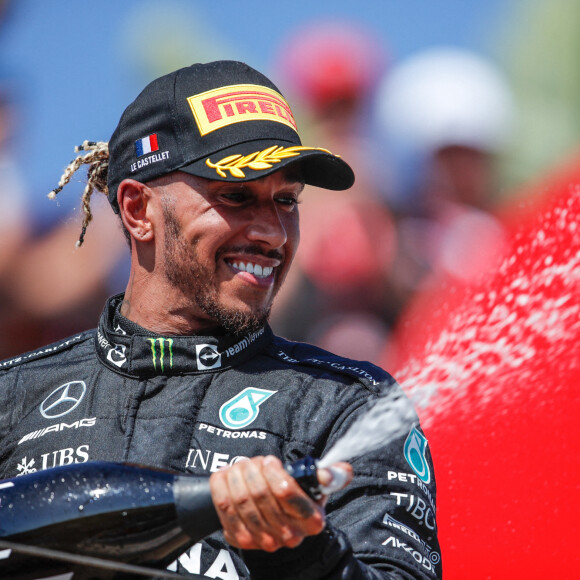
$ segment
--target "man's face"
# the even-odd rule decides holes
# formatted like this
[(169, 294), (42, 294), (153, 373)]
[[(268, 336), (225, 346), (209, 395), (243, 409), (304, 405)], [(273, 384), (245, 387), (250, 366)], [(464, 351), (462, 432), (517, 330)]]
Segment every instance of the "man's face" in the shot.
[(238, 184), (208, 180), (179, 172), (170, 176), (162, 188), (163, 228), (162, 268), (167, 281), (182, 296), (192, 317), (204, 328), (213, 329), (220, 327), (231, 333), (241, 334), (260, 328), (266, 321), (274, 298), (289, 269), (298, 245), (299, 233), (297, 201), (304, 184), (296, 170), (282, 170), (262, 179)]

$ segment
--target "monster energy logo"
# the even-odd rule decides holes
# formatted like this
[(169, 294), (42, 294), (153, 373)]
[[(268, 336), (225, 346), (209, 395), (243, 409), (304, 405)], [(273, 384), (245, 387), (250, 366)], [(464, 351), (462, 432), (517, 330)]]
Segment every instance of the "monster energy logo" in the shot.
[(159, 355), (159, 366), (161, 371), (164, 372), (165, 368), (164, 367), (166, 351), (166, 346), (169, 357), (169, 367), (173, 368), (173, 353), (172, 349), (173, 343), (173, 339), (169, 338), (148, 338), (151, 348), (153, 365), (155, 370), (157, 370), (157, 359)]

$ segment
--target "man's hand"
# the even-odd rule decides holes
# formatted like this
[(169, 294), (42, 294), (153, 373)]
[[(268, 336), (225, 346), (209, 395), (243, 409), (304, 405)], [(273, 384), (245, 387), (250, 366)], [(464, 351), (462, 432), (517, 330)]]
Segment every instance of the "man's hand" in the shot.
[[(281, 461), (274, 456), (260, 457), (245, 460), (212, 474), (210, 481), (212, 498), (222, 525), (226, 541), (233, 546), (245, 549), (256, 549), (272, 552), (282, 547), (292, 548), (298, 546), (306, 536), (316, 535), (325, 528), (325, 515), (322, 506), (310, 498), (286, 471)], [(331, 473), (324, 469), (319, 471), (319, 478), (324, 485), (333, 477)], [(352, 468), (347, 464), (341, 462), (340, 467), (348, 473), (347, 484), (352, 477)]]

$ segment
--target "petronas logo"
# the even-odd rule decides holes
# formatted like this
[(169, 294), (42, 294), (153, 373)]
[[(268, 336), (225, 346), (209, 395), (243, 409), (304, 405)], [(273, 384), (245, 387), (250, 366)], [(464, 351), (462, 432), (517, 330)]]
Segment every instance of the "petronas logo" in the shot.
[(220, 419), (223, 425), (232, 429), (239, 429), (250, 425), (257, 417), (259, 413), (259, 407), (263, 403), (277, 391), (248, 387), (222, 405), (219, 414)]
[(427, 439), (413, 426), (404, 444), (404, 455), (408, 463), (413, 470), (422, 481), (427, 484), (430, 482), (431, 476), (429, 466), (425, 454), (427, 446)]
[(168, 364), (171, 369), (173, 366), (173, 339), (169, 338), (148, 338), (151, 349), (153, 366), (156, 371), (159, 368), (163, 373), (165, 370), (165, 365)]

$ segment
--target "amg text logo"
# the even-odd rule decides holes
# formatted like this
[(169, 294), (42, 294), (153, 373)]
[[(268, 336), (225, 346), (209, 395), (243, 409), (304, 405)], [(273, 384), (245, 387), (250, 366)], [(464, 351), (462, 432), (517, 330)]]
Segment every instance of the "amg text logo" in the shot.
[(90, 427), (95, 425), (96, 421), (96, 417), (94, 418), (86, 418), (70, 423), (58, 423), (42, 429), (31, 432), (27, 434), (19, 440), (18, 445), (26, 441), (42, 437), (48, 433), (63, 431), (66, 429), (77, 429), (81, 427)]

